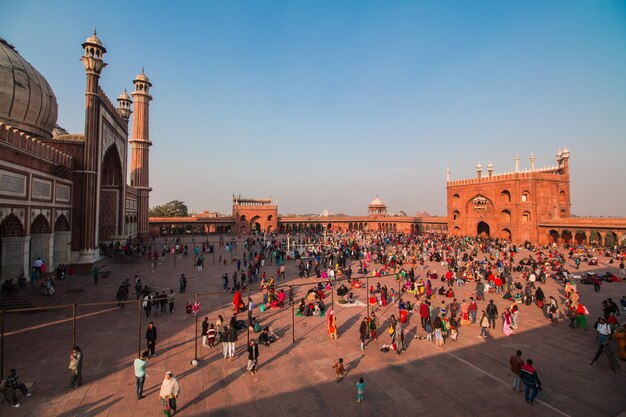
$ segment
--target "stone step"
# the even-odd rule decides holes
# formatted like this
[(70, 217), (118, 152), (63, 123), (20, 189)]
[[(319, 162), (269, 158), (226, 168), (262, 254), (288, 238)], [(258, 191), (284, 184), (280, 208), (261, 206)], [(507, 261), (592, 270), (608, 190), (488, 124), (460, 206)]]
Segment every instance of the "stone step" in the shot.
[(5, 295), (0, 296), (0, 309), (14, 309), (29, 308), (36, 307), (32, 303), (23, 296), (20, 292), (16, 292), (9, 296)]

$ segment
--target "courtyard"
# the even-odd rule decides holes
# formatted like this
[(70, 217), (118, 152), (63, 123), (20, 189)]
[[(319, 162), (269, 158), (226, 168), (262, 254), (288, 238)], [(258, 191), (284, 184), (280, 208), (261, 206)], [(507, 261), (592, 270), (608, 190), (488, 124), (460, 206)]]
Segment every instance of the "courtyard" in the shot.
[[(228, 321), (232, 314), (232, 293), (222, 291), (221, 275), (237, 270), (230, 256), (242, 257), (243, 243), (231, 254), (215, 243), (215, 265), (211, 254), (207, 254), (204, 270), (199, 272), (191, 255), (175, 260), (170, 255), (154, 269), (146, 258), (113, 257), (102, 262), (102, 276), (96, 287), (90, 273), (76, 274), (56, 283), (56, 294), (49, 298), (30, 288), (19, 292), (18, 301), (24, 306), (46, 307), (42, 312), (5, 314), (4, 369), (16, 368), (21, 381), (34, 383), (33, 396), (22, 400), (22, 407), (15, 409), (2, 405), (2, 415), (29, 416), (154, 416), (162, 414), (158, 393), (165, 371), (173, 371), (181, 386), (177, 416), (349, 416), (353, 415), (434, 416), (621, 416), (626, 409), (625, 367), (614, 374), (605, 355), (590, 367), (597, 348), (592, 324), (601, 313), (601, 301), (608, 297), (619, 300), (624, 293), (624, 283), (606, 283), (597, 294), (590, 285), (578, 285), (582, 301), (590, 311), (588, 331), (569, 329), (566, 318), (553, 325), (536, 305), (520, 307), (519, 330), (509, 337), (502, 334), (500, 323), (485, 339), (478, 338), (479, 325), (462, 325), (458, 341), (447, 340), (442, 348), (413, 336), (423, 335), (418, 314), (411, 313), (405, 326), (406, 350), (400, 354), (379, 351), (383, 343), (390, 343), (385, 324), (392, 313), (398, 315), (397, 303), (376, 308), (380, 324), (378, 341), (370, 341), (363, 352), (359, 347), (359, 324), (367, 312), (365, 288), (353, 289), (358, 305), (342, 306), (327, 291), (325, 301), (327, 309), (334, 300), (339, 339), (329, 340), (324, 317), (293, 317), (291, 306), (253, 313), (262, 326), (270, 326), (281, 338), (268, 347), (260, 346), (259, 371), (255, 376), (247, 372), (246, 332), (240, 332), (235, 361), (224, 361), (220, 343), (213, 349), (202, 346), (198, 337), (197, 349), (198, 367), (191, 364), (196, 352), (194, 315), (185, 320), (184, 305), (200, 294), (200, 320), (206, 315), (213, 324), (219, 313)], [(143, 399), (136, 400), (132, 362), (145, 346), (143, 336), (147, 322), (144, 312), (133, 302), (120, 309), (114, 305), (116, 290), (126, 278), (132, 282), (136, 273), (145, 284), (158, 291), (173, 289), (176, 293), (175, 314), (150, 318), (158, 328), (157, 355), (149, 361)], [(544, 386), (533, 406), (511, 388), (512, 377), (507, 359), (519, 348), (525, 358), (533, 358)], [(73, 343), (72, 308), (54, 309), (53, 305), (110, 302), (102, 305), (77, 307), (76, 342), (84, 352), (83, 385), (76, 389), (64, 389), (69, 379), (68, 359)], [(287, 261), (286, 279), (277, 285), (294, 285), (296, 303), (319, 279), (299, 278), (295, 259)], [(599, 266), (581, 265), (580, 273), (588, 271), (620, 273), (616, 265), (601, 256)], [(550, 279), (542, 287), (547, 296), (554, 295), (562, 305), (563, 288)], [(331, 366), (342, 356), (347, 369), (346, 380), (337, 383)], [(361, 376), (366, 382), (364, 403), (356, 404), (356, 383)], [(459, 302), (473, 295), (473, 283), (455, 290)], [(370, 286), (378, 282), (394, 288), (394, 275), (369, 279)], [(178, 294), (178, 282), (181, 272), (188, 278), (187, 293)], [(497, 294), (489, 294), (502, 312), (510, 303)], [(250, 295), (257, 306), (261, 299), (258, 284), (252, 282)], [(426, 270), (445, 272), (439, 263), (426, 261)], [(276, 276), (276, 266), (265, 264), (261, 271)], [(227, 266), (218, 261), (220, 257), (228, 257)], [(531, 253), (521, 248), (519, 256), (523, 257)], [(445, 298), (435, 296), (433, 306)], [(416, 268), (416, 277), (426, 272)], [(480, 301), (479, 312), (487, 302)], [(129, 299), (135, 299), (132, 288)]]

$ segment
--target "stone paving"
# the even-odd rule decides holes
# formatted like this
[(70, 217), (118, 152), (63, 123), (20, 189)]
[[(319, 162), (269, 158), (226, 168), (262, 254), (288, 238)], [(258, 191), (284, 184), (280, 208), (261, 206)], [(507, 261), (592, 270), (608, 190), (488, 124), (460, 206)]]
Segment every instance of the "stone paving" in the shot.
[[(73, 275), (57, 284), (57, 293), (52, 299), (27, 289), (23, 294), (34, 305), (45, 306), (113, 300), (119, 283), (137, 273), (144, 283), (158, 290), (178, 289), (178, 276), (184, 272), (188, 278), (188, 293), (178, 294), (174, 314), (152, 319), (158, 328), (157, 357), (150, 359), (143, 400), (136, 400), (132, 362), (137, 355), (139, 330), (143, 351), (146, 320), (143, 310), (140, 328), (136, 304), (120, 310), (111, 305), (77, 308), (76, 342), (84, 352), (83, 386), (74, 390), (63, 389), (69, 380), (68, 359), (72, 344), (71, 309), (6, 314), (5, 370), (15, 366), (22, 381), (35, 383), (32, 397), (23, 399), (21, 409), (0, 405), (0, 416), (163, 416), (157, 394), (165, 372), (172, 369), (182, 386), (177, 416), (336, 416), (376, 415), (387, 416), (626, 416), (626, 362), (618, 373), (613, 373), (604, 355), (593, 366), (589, 365), (597, 349), (592, 324), (600, 312), (600, 302), (608, 296), (617, 301), (626, 291), (626, 283), (605, 284), (597, 295), (591, 286), (579, 285), (581, 300), (591, 311), (589, 330), (571, 330), (565, 320), (552, 325), (536, 306), (522, 307), (519, 318), (520, 328), (513, 336), (505, 337), (499, 329), (492, 330), (487, 339), (480, 339), (478, 325), (462, 326), (458, 342), (448, 341), (442, 349), (427, 341), (411, 339), (419, 327), (419, 317), (409, 315), (407, 350), (401, 354), (380, 352), (380, 344), (389, 342), (385, 320), (398, 309), (392, 305), (377, 311), (381, 325), (379, 341), (370, 342), (362, 353), (358, 345), (358, 328), (366, 307), (345, 307), (335, 304), (339, 328), (339, 340), (328, 340), (324, 318), (295, 316), (295, 343), (292, 343), (291, 308), (254, 313), (263, 325), (271, 325), (282, 337), (270, 347), (260, 347), (260, 368), (256, 376), (246, 373), (245, 332), (241, 332), (235, 361), (223, 361), (221, 345), (211, 350), (198, 343), (199, 367), (189, 364), (194, 357), (194, 318), (184, 319), (184, 302), (195, 298), (195, 291), (221, 291), (223, 271), (232, 275), (235, 265), (213, 265), (210, 254), (201, 273), (193, 265), (193, 257), (182, 258), (174, 267), (171, 256), (153, 271), (145, 258), (131, 265), (126, 258), (105, 262), (108, 275), (95, 286), (90, 275)], [(513, 392), (508, 360), (518, 347), (526, 358), (533, 358), (544, 386), (534, 406), (527, 405), (522, 394)], [(232, 294), (222, 292), (201, 298), (201, 317), (207, 315), (212, 323), (220, 312), (226, 319), (230, 318)], [(337, 384), (331, 365), (342, 356), (349, 372), (344, 381)], [(287, 283), (315, 283), (315, 279), (297, 279), (295, 261), (287, 261)], [(362, 376), (366, 382), (364, 403), (357, 404), (355, 383)], [(552, 281), (543, 286), (547, 295), (562, 295), (562, 290)], [(618, 272), (616, 266), (601, 263), (597, 268), (583, 265), (582, 269)], [(473, 284), (456, 291), (459, 301), (472, 295)], [(494, 294), (500, 311), (510, 304)], [(392, 286), (393, 278), (370, 279), (376, 281)], [(252, 290), (254, 302), (260, 301), (257, 284)], [(296, 299), (306, 293), (307, 286), (296, 291)], [(265, 265), (268, 278), (277, 267)], [(365, 288), (354, 292), (364, 301)], [(427, 266), (440, 272), (442, 267), (433, 263)], [(218, 249), (216, 258), (227, 253)]]

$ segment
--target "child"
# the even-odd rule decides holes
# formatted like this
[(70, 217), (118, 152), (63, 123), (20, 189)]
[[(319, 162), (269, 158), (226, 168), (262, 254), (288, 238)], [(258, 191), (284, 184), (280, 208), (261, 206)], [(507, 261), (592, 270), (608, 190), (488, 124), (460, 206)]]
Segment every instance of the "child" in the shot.
[(357, 388), (357, 403), (361, 403), (363, 399), (364, 391), (364, 385), (365, 387), (364, 379), (362, 378), (360, 378), (358, 383), (356, 384)]
[(345, 369), (343, 363), (343, 358), (339, 358), (337, 363), (336, 363), (332, 366), (335, 370), (336, 374), (336, 381), (339, 382), (343, 380), (345, 373)]
[(428, 341), (432, 341), (433, 335), (433, 329), (430, 321), (429, 319), (426, 323), (425, 327), (426, 335), (426, 340)]
[(215, 329), (213, 324), (209, 324), (211, 325), (207, 331), (207, 342), (209, 347), (212, 348), (214, 347), (216, 336), (216, 329)]
[(188, 319), (192, 312), (192, 305), (190, 301), (187, 301), (185, 309), (185, 320)]

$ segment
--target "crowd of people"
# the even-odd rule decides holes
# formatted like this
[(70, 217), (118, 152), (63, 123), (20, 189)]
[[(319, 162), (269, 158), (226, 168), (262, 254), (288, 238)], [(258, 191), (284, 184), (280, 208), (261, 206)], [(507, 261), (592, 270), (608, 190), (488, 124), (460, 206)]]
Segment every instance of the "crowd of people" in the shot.
[[(577, 268), (584, 257), (577, 250), (563, 251), (555, 247), (535, 247), (529, 244), (522, 248), (503, 240), (428, 234), (347, 232), (322, 234), (303, 233), (290, 240), (267, 236), (245, 238), (242, 243), (220, 240), (219, 247), (227, 250), (227, 255), (219, 255), (218, 264), (232, 267), (232, 274), (223, 273), (223, 290), (233, 293), (232, 316), (227, 323), (221, 315), (212, 323), (204, 316), (201, 327), (202, 346), (211, 350), (221, 343), (223, 360), (235, 361), (241, 332), (249, 331), (252, 336), (240, 352), (247, 355), (246, 371), (256, 375), (259, 369), (259, 346), (268, 347), (280, 338), (269, 325), (262, 325), (264, 311), (283, 308), (294, 303), (295, 315), (306, 317), (326, 317), (329, 338), (338, 338), (337, 317), (328, 299), (333, 291), (337, 296), (337, 305), (361, 303), (370, 307), (358, 327), (360, 349), (365, 351), (369, 344), (382, 338), (379, 348), (384, 352), (396, 352), (399, 356), (406, 348), (406, 339), (412, 317), (420, 317), (412, 338), (429, 342), (440, 348), (473, 334), (477, 337), (489, 338), (495, 330), (509, 337), (524, 326), (524, 317), (529, 307), (545, 310), (545, 318), (555, 324), (567, 316), (573, 329), (586, 329), (589, 311), (582, 301), (575, 275), (567, 269), (571, 265)], [(173, 314), (177, 294), (170, 288), (158, 291), (145, 284), (135, 275), (134, 289), (149, 321)], [(519, 351), (511, 359), (511, 370), (516, 376), (512, 388), (519, 391), (524, 383), (526, 401), (532, 404), (541, 388), (541, 382), (531, 359), (523, 360)], [(602, 304), (603, 315), (594, 324), (598, 343), (602, 344), (624, 329), (619, 323), (620, 314), (626, 314), (626, 297), (622, 297), (619, 305), (608, 297)], [(154, 263), (170, 254), (178, 258), (193, 254), (198, 272), (202, 272), (204, 254), (214, 252), (213, 244), (199, 243), (190, 247), (180, 242), (160, 249), (149, 247), (145, 250)], [(145, 330), (146, 350), (134, 362), (138, 400), (143, 398), (143, 385), (148, 359), (156, 356), (157, 329), (153, 320)], [(180, 386), (172, 371), (167, 372), (159, 395), (164, 413), (169, 416), (175, 413)], [(296, 302), (293, 287), (281, 288), (280, 282), (286, 280), (288, 259), (300, 278), (315, 278)], [(72, 381), (69, 387), (75, 388), (81, 385), (82, 353), (79, 348), (71, 358)], [(126, 278), (115, 293), (119, 308), (123, 308), (131, 293), (131, 282)], [(186, 303), (185, 318), (200, 314), (200, 303), (191, 299)], [(347, 371), (340, 358), (334, 366), (337, 381), (342, 381)], [(176, 283), (181, 296), (187, 289), (187, 277), (182, 273)], [(20, 391), (22, 387), (9, 378), (3, 382), (5, 390)], [(357, 382), (359, 403), (363, 399), (364, 381)], [(253, 287), (253, 298), (244, 299), (241, 293)], [(620, 252), (615, 248), (610, 253), (623, 265)], [(98, 282), (98, 271), (94, 271), (94, 284)], [(248, 320), (238, 318), (246, 311)], [(256, 307), (261, 315), (253, 317)], [(365, 285), (365, 275), (372, 284)]]

